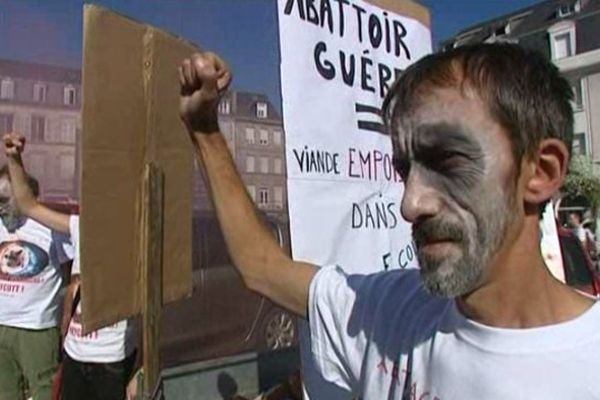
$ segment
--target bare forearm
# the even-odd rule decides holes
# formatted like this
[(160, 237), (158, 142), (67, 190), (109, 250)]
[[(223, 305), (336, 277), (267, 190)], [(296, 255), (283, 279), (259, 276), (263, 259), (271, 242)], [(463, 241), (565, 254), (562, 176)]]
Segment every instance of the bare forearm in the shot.
[(11, 184), (17, 205), (23, 214), (43, 224), (56, 231), (64, 233), (69, 233), (69, 215), (58, 212), (47, 207), (39, 202), (31, 190), (27, 182), (27, 176), (20, 156), (8, 157), (8, 164), (11, 180)]
[(208, 52), (199, 52), (182, 61), (179, 71), (181, 97), (179, 111), (197, 151), (205, 179), (210, 192), (227, 245), (234, 262), (248, 287), (262, 294), (284, 307), (300, 315), (306, 315), (309, 283), (315, 271), (315, 267), (305, 263), (294, 262), (286, 255), (259, 216), (236, 169), (225, 140), (219, 131), (217, 111), (220, 96), (231, 81), (231, 74), (226, 64), (218, 55)]
[(233, 261), (248, 287), (268, 297), (275, 302), (300, 315), (305, 315), (309, 283), (314, 273), (314, 267), (305, 263), (293, 262), (281, 247), (259, 215), (246, 190), (227, 147), (226, 141), (220, 133), (193, 134), (205, 180), (210, 190), (220, 224)]
[(11, 185), (14, 196), (20, 211), (26, 214), (34, 207), (37, 202), (36, 198), (32, 192), (27, 182), (27, 176), (20, 155), (16, 155), (11, 157), (7, 157), (7, 162), (11, 181)]

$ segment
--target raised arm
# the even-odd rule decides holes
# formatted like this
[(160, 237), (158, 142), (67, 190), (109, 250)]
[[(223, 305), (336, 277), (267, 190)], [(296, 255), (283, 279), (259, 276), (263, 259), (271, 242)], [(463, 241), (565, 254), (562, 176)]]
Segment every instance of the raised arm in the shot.
[(3, 138), (10, 177), (12, 190), (18, 207), (24, 215), (41, 223), (58, 232), (69, 233), (69, 215), (55, 211), (41, 204), (32, 190), (28, 182), (28, 178), (23, 165), (21, 155), (24, 150), (25, 140), (23, 136), (15, 133), (6, 133)]
[(213, 201), (221, 228), (234, 263), (247, 286), (285, 308), (302, 316), (306, 316), (309, 284), (316, 271), (315, 267), (307, 263), (293, 261), (280, 246), (262, 220), (247, 193), (218, 125), (217, 108), (221, 92), (226, 89), (232, 79), (227, 65), (214, 53), (201, 53), (184, 60), (180, 68), (181, 93), (180, 114), (187, 127), (198, 156), (202, 171)]

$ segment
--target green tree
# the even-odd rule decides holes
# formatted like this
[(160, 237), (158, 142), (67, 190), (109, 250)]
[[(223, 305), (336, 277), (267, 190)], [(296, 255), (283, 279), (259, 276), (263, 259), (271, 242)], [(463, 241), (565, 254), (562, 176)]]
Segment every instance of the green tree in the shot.
[(594, 217), (598, 217), (598, 213), (600, 210), (600, 166), (594, 163), (590, 157), (586, 156), (576, 156), (572, 159), (563, 188), (563, 193), (568, 196), (582, 196), (588, 200)]

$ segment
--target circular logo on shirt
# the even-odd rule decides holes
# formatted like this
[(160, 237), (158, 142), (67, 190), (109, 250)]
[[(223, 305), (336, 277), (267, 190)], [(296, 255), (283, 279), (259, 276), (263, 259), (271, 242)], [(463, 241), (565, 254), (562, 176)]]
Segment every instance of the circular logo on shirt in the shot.
[(37, 245), (21, 240), (17, 241), (3, 242), (0, 246), (0, 277), (15, 277), (28, 278), (39, 274), (49, 263), (49, 258), (47, 253)]

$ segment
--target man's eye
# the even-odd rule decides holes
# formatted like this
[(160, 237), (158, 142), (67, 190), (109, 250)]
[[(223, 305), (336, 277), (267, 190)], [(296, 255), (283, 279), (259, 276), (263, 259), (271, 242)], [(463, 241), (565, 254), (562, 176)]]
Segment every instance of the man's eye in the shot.
[(443, 155), (440, 159), (440, 160), (444, 165), (449, 166), (454, 166), (458, 164), (460, 164), (464, 161), (464, 157), (462, 154), (458, 153), (454, 153), (448, 152)]

